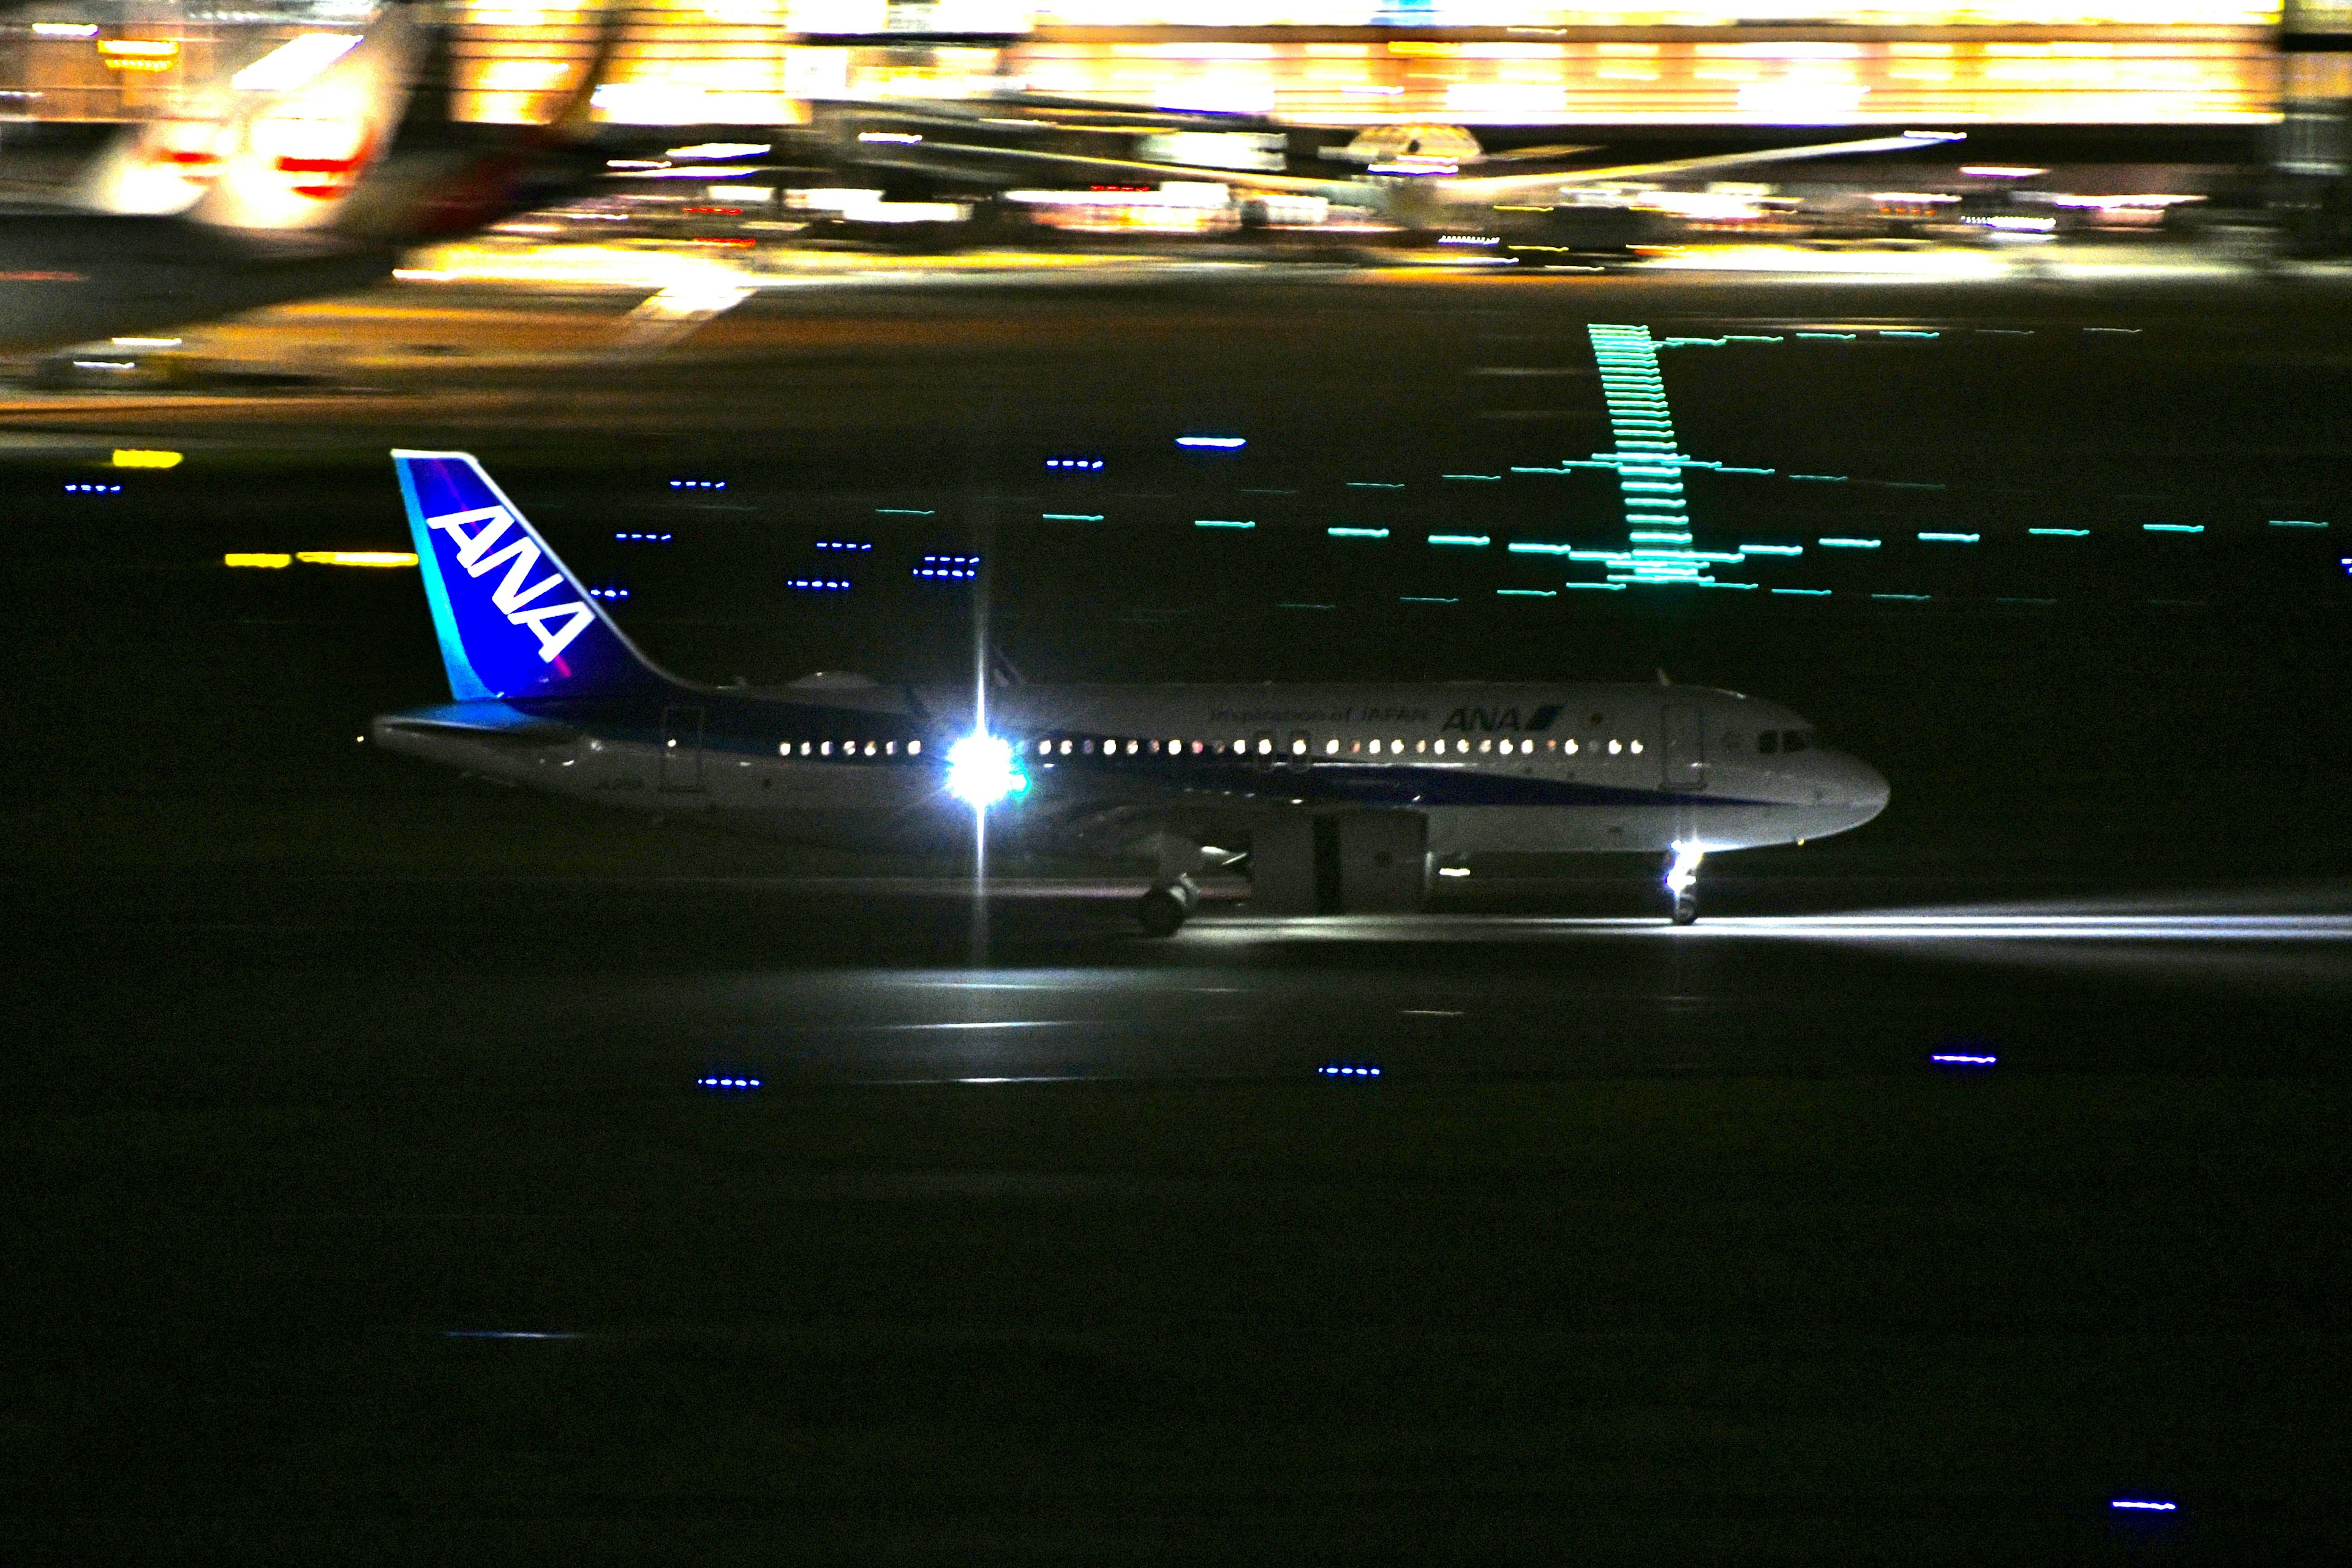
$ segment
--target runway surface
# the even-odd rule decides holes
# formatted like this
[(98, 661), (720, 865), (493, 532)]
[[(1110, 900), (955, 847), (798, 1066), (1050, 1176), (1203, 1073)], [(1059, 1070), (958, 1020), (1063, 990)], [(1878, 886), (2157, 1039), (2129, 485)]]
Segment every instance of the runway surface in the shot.
[[(311, 388), (29, 394), (6, 409), (12, 786), (0, 804), (11, 1042), (0, 1063), (6, 1186), (0, 1536), (12, 1561), (232, 1554), (241, 1561), (849, 1562), (2322, 1560), (2343, 1550), (2346, 1119), (2352, 902), (2342, 422), (2352, 351), (2332, 282), (2023, 278), (1985, 283), (1251, 277), (771, 291), (648, 354), (611, 352), (636, 296), (456, 285), (282, 311), (211, 338), (320, 374)], [(1176, 942), (1133, 929), (1139, 869), (1008, 856), (982, 901), (955, 864), (732, 838), (434, 775), (354, 742), (367, 717), (444, 694), (418, 584), (397, 571), (226, 568), (225, 552), (403, 547), (383, 445), (471, 445), (657, 658), (694, 679), (783, 680), (816, 668), (937, 679), (971, 668), (971, 600), (908, 573), (922, 553), (985, 538), (995, 639), (1033, 677), (1150, 679), (1614, 678), (1722, 683), (1784, 700), (1889, 774), (1894, 805), (1860, 835), (1707, 862), (1701, 924), (1669, 927), (1648, 863), (1475, 863), (1414, 918), (1268, 921), (1223, 884)], [(1566, 580), (1506, 544), (1622, 529), (1608, 488), (1513, 472), (1605, 439), (1583, 333), (1592, 320), (1779, 341), (1661, 351), (1685, 449), (1750, 473), (1693, 481), (1702, 531), (1805, 550), (1751, 563), (1749, 593), (1501, 595)], [(793, 595), (820, 539), (876, 543), (851, 595)], [(1175, 434), (1230, 427), (1252, 447), (1221, 466), (1175, 449)], [(103, 467), (115, 446), (184, 451), (168, 472)], [(1106, 479), (1064, 482), (1045, 461), (1100, 455)], [(1497, 542), (1449, 554), (1424, 535), (1477, 529)]]

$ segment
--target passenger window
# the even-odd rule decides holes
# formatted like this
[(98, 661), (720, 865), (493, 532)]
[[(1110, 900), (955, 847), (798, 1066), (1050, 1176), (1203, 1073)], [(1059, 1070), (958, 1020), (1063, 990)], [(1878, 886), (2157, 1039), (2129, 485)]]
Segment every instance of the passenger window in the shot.
[(1773, 754), (1777, 752), (1779, 745), (1779, 732), (1770, 731), (1759, 732), (1757, 749), (1762, 754)]
[(1808, 742), (1805, 732), (1801, 731), (1791, 731), (1785, 732), (1783, 739), (1783, 750), (1788, 752), (1796, 752), (1807, 749)]

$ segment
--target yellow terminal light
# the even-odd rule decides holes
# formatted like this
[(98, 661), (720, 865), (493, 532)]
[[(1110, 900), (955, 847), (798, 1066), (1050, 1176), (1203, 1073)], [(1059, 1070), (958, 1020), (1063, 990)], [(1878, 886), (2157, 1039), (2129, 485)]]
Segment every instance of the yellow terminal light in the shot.
[[(415, 567), (418, 563), (418, 556), (408, 552), (352, 551), (297, 552), (293, 559), (308, 564), (380, 568), (399, 568)], [(277, 562), (283, 563), (282, 556)]]
[(184, 459), (184, 454), (176, 451), (155, 449), (117, 448), (111, 453), (111, 465), (116, 468), (131, 468), (168, 469), (178, 466)]
[(292, 556), (283, 553), (259, 552), (229, 552), (225, 557), (225, 565), (233, 568), (254, 568), (275, 569), (285, 568), (292, 563)]
[(97, 47), (107, 68), (113, 70), (162, 71), (173, 68), (177, 63), (179, 46), (176, 41), (115, 39), (98, 42)]

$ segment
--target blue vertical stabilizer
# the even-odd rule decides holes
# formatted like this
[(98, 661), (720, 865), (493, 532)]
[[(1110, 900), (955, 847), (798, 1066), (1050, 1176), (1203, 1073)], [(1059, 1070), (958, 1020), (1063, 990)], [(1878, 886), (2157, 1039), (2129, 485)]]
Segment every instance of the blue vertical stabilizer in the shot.
[(469, 453), (393, 450), (423, 578), (454, 696), (460, 700), (625, 695), (674, 685), (634, 647)]

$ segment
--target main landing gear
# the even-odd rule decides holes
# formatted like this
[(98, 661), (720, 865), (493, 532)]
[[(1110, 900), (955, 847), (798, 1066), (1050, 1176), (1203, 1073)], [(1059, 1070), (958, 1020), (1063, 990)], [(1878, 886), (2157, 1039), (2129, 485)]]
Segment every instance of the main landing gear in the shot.
[(1171, 882), (1155, 886), (1142, 895), (1138, 905), (1138, 916), (1145, 936), (1156, 939), (1173, 937), (1197, 904), (1199, 894), (1190, 877), (1185, 875)]
[(1664, 878), (1664, 886), (1671, 898), (1673, 924), (1685, 926), (1695, 923), (1698, 910), (1696, 885), (1698, 868), (1705, 851), (1704, 845), (1677, 843), (1670, 855)]

